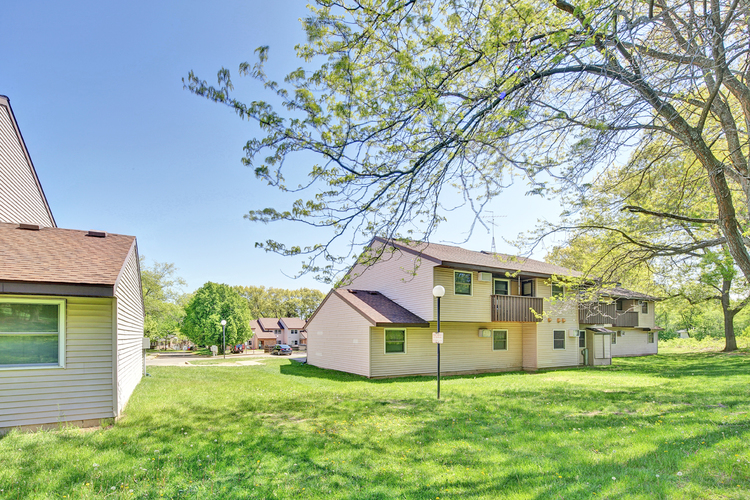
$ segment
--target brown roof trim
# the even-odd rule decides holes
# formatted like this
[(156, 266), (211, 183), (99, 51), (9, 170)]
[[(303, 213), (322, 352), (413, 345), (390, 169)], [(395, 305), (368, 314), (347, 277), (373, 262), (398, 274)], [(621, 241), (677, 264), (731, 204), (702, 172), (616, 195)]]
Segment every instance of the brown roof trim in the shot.
[(0, 106), (6, 106), (9, 112), (10, 118), (16, 132), (18, 139), (27, 161), (34, 179), (44, 202), (45, 207), (52, 223), (52, 227), (57, 227), (55, 219), (52, 213), (42, 186), (40, 182), (24, 140), (11, 106), (9, 97), (0, 94)]
[[(516, 269), (483, 266), (467, 264), (445, 261), (443, 261), (442, 266), (443, 267), (454, 269), (466, 269), (481, 272), (497, 272), (497, 271), (513, 273), (518, 273), (518, 277), (541, 278), (549, 278), (553, 276), (552, 274), (523, 271)], [(514, 279), (514, 277), (504, 279)]]
[(6, 281), (0, 283), (0, 294), (37, 295), (64, 296), (99, 297), (114, 297), (114, 287), (110, 285), (63, 284), (59, 283), (19, 282)]
[(422, 323), (387, 323), (379, 322), (374, 324), (377, 327), (383, 327), (388, 328), (393, 327), (397, 328), (402, 327), (429, 327), (430, 323), (426, 322)]
[(603, 327), (588, 327), (585, 329), (594, 332), (594, 334), (599, 334), (601, 335), (612, 334), (616, 332)]

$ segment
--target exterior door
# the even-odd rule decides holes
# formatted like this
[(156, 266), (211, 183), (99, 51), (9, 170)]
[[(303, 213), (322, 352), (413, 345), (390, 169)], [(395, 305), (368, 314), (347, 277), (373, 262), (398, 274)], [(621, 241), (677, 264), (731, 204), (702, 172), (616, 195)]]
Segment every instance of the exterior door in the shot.
[(580, 330), (578, 339), (579, 355), (579, 365), (585, 365), (585, 359), (582, 352), (584, 348), (586, 348), (586, 330)]

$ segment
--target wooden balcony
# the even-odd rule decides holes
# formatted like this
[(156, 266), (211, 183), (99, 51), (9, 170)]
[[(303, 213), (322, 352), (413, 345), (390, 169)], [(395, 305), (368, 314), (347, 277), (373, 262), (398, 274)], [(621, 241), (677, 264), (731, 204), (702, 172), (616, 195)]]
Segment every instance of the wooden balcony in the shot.
[(543, 299), (537, 297), (492, 295), (491, 305), (492, 309), (491, 317), (493, 322), (540, 322), (543, 311)]
[(610, 324), (616, 327), (637, 327), (639, 318), (637, 311), (616, 311), (616, 304), (607, 304), (592, 302), (579, 304), (579, 324)]

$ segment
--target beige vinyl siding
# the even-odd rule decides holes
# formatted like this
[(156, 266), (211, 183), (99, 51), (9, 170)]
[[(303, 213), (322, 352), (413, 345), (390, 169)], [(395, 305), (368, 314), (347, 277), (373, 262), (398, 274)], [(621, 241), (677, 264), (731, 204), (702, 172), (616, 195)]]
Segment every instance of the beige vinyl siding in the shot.
[(648, 301), (648, 313), (644, 314), (640, 311), (642, 311), (641, 305), (637, 305), (637, 309), (639, 314), (639, 322), (638, 326), (641, 327), (655, 328), (655, 302), (652, 301)]
[[(444, 334), (444, 342), (441, 346), (441, 373), (520, 370), (522, 366), (522, 323), (445, 323), (441, 321), (441, 329)], [(427, 328), (406, 328), (406, 353), (385, 353), (385, 336), (383, 327), (371, 327), (371, 377), (377, 377), (428, 374), (437, 374), (437, 346), (432, 341), (432, 332), (436, 331), (436, 322)], [(508, 350), (493, 351), (492, 337), (486, 338), (478, 337), (479, 328), (508, 330)]]
[(537, 370), (537, 323), (522, 323), (522, 343), (523, 351), (522, 366), (524, 370)]
[(112, 390), (112, 298), (86, 298), (68, 297), (66, 301), (66, 368), (12, 369), (0, 369), (0, 429), (24, 425), (53, 424), (70, 420), (84, 420), (114, 417)]
[(48, 227), (55, 226), (48, 213), (43, 196), (32, 172), (32, 168), (28, 161), (10, 116), (9, 108), (0, 104), (0, 222), (15, 223), (30, 223)]
[(307, 326), (307, 363), (321, 368), (332, 369), (370, 377), (369, 332), (371, 323), (333, 292), (320, 308)]
[[(553, 304), (549, 300), (545, 300), (544, 306), (545, 316), (537, 326), (537, 368), (548, 368), (555, 367), (578, 366), (580, 358), (580, 350), (577, 337), (569, 337), (569, 330), (579, 330), (578, 319), (578, 303), (572, 300), (557, 301)], [(551, 286), (542, 279), (536, 279), (535, 288), (537, 296), (547, 299), (551, 298)], [(565, 349), (554, 349), (553, 334), (554, 330), (565, 330)]]
[(611, 357), (639, 356), (657, 354), (658, 336), (658, 332), (654, 332), (654, 343), (648, 343), (648, 332), (631, 329), (617, 329), (625, 335), (617, 337), (617, 343), (611, 346)]
[(353, 281), (344, 288), (377, 291), (426, 321), (432, 319), (433, 310), (432, 301), (433, 276), (432, 269), (436, 263), (426, 259), (421, 259), (410, 253), (397, 250), (393, 253), (385, 252), (381, 260), (369, 269), (365, 269), (358, 265), (352, 270)]
[[(445, 294), (441, 301), (441, 321), (468, 322), (491, 322), (491, 297), (493, 290), (493, 281), (484, 282), (477, 281), (479, 272), (460, 270), (462, 272), (470, 272), (472, 276), (472, 295), (455, 295), (454, 290), (454, 269), (439, 267), (434, 267), (434, 285), (442, 285), (445, 289)], [(437, 300), (433, 298), (432, 302), (436, 317)], [(430, 298), (432, 287), (429, 287)]]
[(142, 345), (144, 317), (137, 248), (134, 243), (115, 290), (116, 303), (117, 347), (116, 383), (117, 391), (117, 415), (122, 412), (130, 396), (142, 378), (143, 368)]

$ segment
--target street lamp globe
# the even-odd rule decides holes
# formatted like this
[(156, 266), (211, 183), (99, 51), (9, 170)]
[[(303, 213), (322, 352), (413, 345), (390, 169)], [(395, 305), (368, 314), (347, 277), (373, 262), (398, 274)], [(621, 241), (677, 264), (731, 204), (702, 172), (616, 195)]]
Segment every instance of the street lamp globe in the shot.
[(432, 292), (433, 296), (439, 298), (444, 296), (445, 294), (445, 289), (442, 285), (438, 285), (433, 288)]
[(227, 321), (223, 319), (222, 321), (221, 319), (221, 325), (224, 326), (226, 325)]

